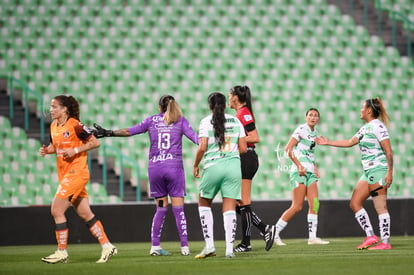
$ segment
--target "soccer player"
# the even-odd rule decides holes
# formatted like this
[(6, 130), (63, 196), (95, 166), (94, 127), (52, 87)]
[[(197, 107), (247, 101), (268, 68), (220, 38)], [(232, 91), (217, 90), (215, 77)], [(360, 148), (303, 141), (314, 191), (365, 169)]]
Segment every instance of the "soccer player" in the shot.
[(273, 244), (275, 229), (274, 225), (269, 226), (263, 223), (262, 221), (252, 209), (251, 204), (251, 194), (252, 180), (258, 170), (259, 164), (258, 157), (255, 148), (255, 143), (261, 142), (255, 123), (251, 100), (251, 93), (249, 87), (245, 86), (234, 86), (229, 93), (229, 102), (230, 108), (236, 110), (236, 116), (243, 125), (246, 134), (247, 150), (246, 154), (240, 156), (242, 176), (242, 188), (241, 199), (236, 209), (237, 213), (241, 214), (242, 236), (241, 243), (237, 245), (234, 249), (235, 252), (248, 252), (252, 250), (251, 245), (251, 234), (252, 224), (259, 229), (266, 242), (266, 250), (269, 250)]
[(164, 222), (168, 208), (168, 196), (170, 197), (177, 228), (179, 234), (181, 246), (181, 253), (184, 257), (189, 255), (187, 224), (184, 208), (184, 196), (186, 195), (185, 178), (182, 156), (182, 136), (184, 135), (195, 144), (198, 144), (198, 138), (187, 120), (183, 115), (179, 106), (172, 95), (165, 95), (160, 98), (158, 106), (160, 113), (147, 117), (140, 123), (129, 128), (117, 130), (107, 130), (96, 124), (94, 133), (97, 138), (113, 136), (120, 137), (127, 137), (143, 133), (148, 132), (150, 141), (148, 173), (150, 188), (150, 196), (156, 199), (156, 211), (153, 218), (151, 232), (152, 246), (150, 250), (150, 256), (167, 256), (172, 254), (160, 246), (160, 238)]
[(113, 255), (117, 254), (117, 248), (111, 244), (105, 232), (102, 224), (96, 217), (90, 208), (87, 191), (85, 187), (89, 180), (89, 172), (87, 162), (87, 151), (91, 150), (100, 146), (99, 142), (92, 134), (89, 129), (82, 124), (79, 120), (79, 105), (76, 99), (71, 96), (60, 95), (55, 97), (51, 100), (50, 111), (53, 120), (50, 129), (50, 143), (48, 146), (44, 145), (39, 149), (39, 153), (42, 157), (48, 154), (56, 154), (56, 160), (58, 177), (60, 184), (53, 200), (51, 207), (51, 213), (54, 219), (56, 226), (56, 237), (58, 245), (58, 249), (52, 254), (41, 259), (47, 263), (66, 263), (68, 259), (67, 245), (69, 232), (65, 215), (66, 210), (72, 205), (81, 219), (85, 221), (92, 235), (98, 240), (102, 247), (101, 257), (96, 263), (106, 263)]
[(328, 244), (330, 243), (317, 237), (318, 213), (319, 208), (318, 191), (318, 182), (319, 174), (314, 160), (315, 140), (317, 133), (316, 126), (320, 119), (319, 111), (315, 108), (310, 108), (306, 113), (305, 117), (306, 123), (297, 127), (284, 150), (292, 161), (290, 176), (290, 182), (292, 189), (292, 202), (290, 207), (282, 215), (276, 223), (276, 234), (275, 241), (276, 245), (287, 245), (280, 239), (280, 232), (284, 230), (290, 220), (302, 209), (305, 196), (307, 199), (309, 208), (307, 217), (308, 225), (308, 231), (309, 235), (308, 242), (309, 245), (320, 244)]
[(223, 94), (215, 92), (209, 95), (208, 99), (209, 107), (212, 113), (201, 120), (199, 128), (199, 146), (195, 158), (193, 170), (193, 174), (196, 178), (200, 178), (199, 164), (203, 159), (203, 172), (200, 186), (199, 201), (198, 209), (205, 243), (205, 247), (195, 258), (200, 259), (216, 255), (215, 246), (214, 247), (213, 217), (211, 209), (212, 202), (217, 193), (221, 191), (223, 219), (225, 232), (226, 250), (225, 254), (226, 258), (234, 258), (233, 245), (235, 238), (237, 223), (236, 210), (237, 200), (240, 200), (241, 194), (241, 181), (240, 154), (244, 154), (247, 150), (247, 145), (245, 139), (244, 127), (237, 118), (225, 113), (226, 103), (226, 98)]
[[(361, 162), (364, 170), (353, 192), (350, 202), (350, 206), (355, 215), (356, 220), (365, 232), (366, 238), (356, 249), (383, 250), (391, 249), (390, 238), (390, 233), (391, 219), (387, 207), (387, 190), (391, 186), (393, 178), (393, 155), (388, 131), (386, 126), (389, 126), (389, 118), (381, 98), (378, 97), (365, 100), (360, 111), (360, 117), (365, 123), (351, 139), (347, 140), (333, 141), (321, 136), (322, 137), (316, 139), (317, 144), (339, 147), (351, 147), (359, 143), (361, 154)], [(366, 211), (363, 207), (363, 203), (370, 197), (371, 196), (375, 208), (378, 215), (380, 233), (382, 242), (377, 244), (378, 238), (375, 234), (368, 215)]]

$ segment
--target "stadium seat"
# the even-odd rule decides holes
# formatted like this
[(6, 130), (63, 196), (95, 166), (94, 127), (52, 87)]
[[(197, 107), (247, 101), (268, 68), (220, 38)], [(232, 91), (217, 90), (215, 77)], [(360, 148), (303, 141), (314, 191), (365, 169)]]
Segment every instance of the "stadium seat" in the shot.
[[(303, 114), (311, 106), (319, 108), (322, 116), (320, 130), (331, 137), (351, 137), (360, 125), (358, 113), (361, 102), (369, 95), (381, 95), (389, 107), (392, 130), (404, 128), (413, 107), (412, 100), (402, 100), (409, 97), (413, 86), (414, 67), (411, 59), (403, 57), (393, 48), (384, 46), (384, 42), (377, 36), (370, 36), (365, 28), (356, 25), (351, 16), (341, 14), (339, 9), (320, 0), (304, 1), (226, 1), (211, 1), (204, 5), (171, 0), (167, 6), (160, 1), (132, 5), (128, 3), (122, 7), (111, 1), (96, 5), (96, 1), (67, 4), (41, 0), (33, 6), (7, 1), (0, 10), (3, 20), (0, 30), (7, 49), (0, 49), (4, 62), (0, 61), (0, 72), (29, 80), (30, 87), (41, 92), (49, 100), (55, 94), (70, 93), (81, 100), (82, 122), (91, 125), (94, 121), (112, 128), (127, 127), (156, 112), (158, 99), (162, 94), (171, 93), (176, 97), (192, 126), (197, 129), (200, 119), (208, 113), (206, 98), (209, 93), (217, 90), (225, 93), (235, 84), (248, 85), (252, 88), (257, 125), (262, 140), (258, 147), (263, 163), (274, 161), (273, 148), (278, 141), (287, 141), (297, 123), (304, 123)], [(0, 130), (3, 137), (1, 159), (15, 161), (20, 157), (34, 164), (29, 166), (22, 162), (17, 165), (33, 174), (36, 182), (56, 183), (50, 177), (38, 175), (35, 170), (53, 172), (53, 162), (40, 160), (28, 152), (37, 150), (38, 144), (14, 140), (14, 130)], [(105, 140), (138, 161), (141, 172), (147, 169), (146, 150), (148, 143), (146, 137), (134, 137), (127, 141)], [(274, 175), (274, 167), (263, 164), (255, 181), (263, 181), (254, 193), (257, 199), (287, 195), (285, 191), (275, 191), (274, 179), (285, 175)], [(404, 13), (412, 13), (404, 0), (395, 0), (394, 5), (382, 6), (385, 11), (396, 9)], [(329, 185), (323, 194), (343, 198), (349, 195), (348, 189), (336, 189)], [(328, 151), (327, 155), (319, 160), (322, 166), (329, 167), (327, 156), (332, 153), (339, 158), (345, 157), (343, 151)], [(356, 162), (345, 170), (351, 178), (360, 167)], [(192, 145), (184, 144), (185, 158), (193, 159)], [(395, 146), (395, 156), (413, 149), (406, 146)], [(189, 188), (189, 198), (196, 198), (197, 188)], [(324, 182), (333, 182), (338, 179), (328, 173)], [(412, 137), (395, 138), (400, 145)], [(340, 169), (340, 163), (332, 160), (333, 169)], [(399, 157), (402, 164), (409, 158), (404, 154)], [(23, 135), (15, 139), (27, 141), (27, 137)], [(191, 182), (191, 173), (186, 173), (186, 179)], [(142, 173), (143, 180), (147, 180), (147, 173)], [(0, 125), (7, 122), (0, 118)], [(13, 202), (20, 202), (20, 198), (15, 198)], [(43, 201), (39, 195), (36, 199)]]

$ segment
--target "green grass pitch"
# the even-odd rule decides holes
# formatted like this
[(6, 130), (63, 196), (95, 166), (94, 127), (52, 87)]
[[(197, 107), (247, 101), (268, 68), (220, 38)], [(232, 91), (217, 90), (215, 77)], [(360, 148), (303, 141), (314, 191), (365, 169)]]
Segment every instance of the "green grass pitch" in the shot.
[(78, 275), (85, 274), (91, 275), (116, 274), (225, 274), (247, 274), (251, 275), (270, 274), (389, 274), (395, 275), (414, 274), (414, 237), (394, 236), (392, 240), (393, 249), (386, 251), (371, 251), (365, 250), (359, 251), (354, 248), (362, 241), (363, 237), (355, 238), (332, 238), (330, 245), (307, 245), (306, 239), (283, 239), (288, 245), (282, 247), (274, 246), (268, 253), (264, 249), (264, 242), (260, 240), (252, 241), (253, 251), (248, 253), (238, 253), (234, 259), (228, 259), (224, 258), (225, 244), (223, 240), (216, 241), (217, 256), (200, 260), (193, 257), (203, 248), (204, 242), (190, 242), (191, 256), (181, 256), (179, 242), (163, 242), (162, 246), (174, 254), (172, 256), (156, 257), (149, 256), (150, 243), (114, 243), (118, 248), (119, 252), (107, 264), (96, 264), (95, 261), (99, 258), (101, 250), (99, 244), (69, 244), (68, 251), (70, 256), (67, 264), (48, 264), (41, 262), (40, 258), (51, 254), (55, 249), (56, 245), (18, 246), (6, 246), (0, 247), (0, 274), (4, 275), (13, 274), (51, 274), (55, 275), (74, 274)]

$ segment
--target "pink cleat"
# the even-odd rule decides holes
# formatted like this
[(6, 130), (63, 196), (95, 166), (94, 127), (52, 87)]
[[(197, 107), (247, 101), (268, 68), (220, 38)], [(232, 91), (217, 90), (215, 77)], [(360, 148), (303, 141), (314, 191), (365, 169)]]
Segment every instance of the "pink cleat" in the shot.
[(377, 243), (378, 241), (378, 237), (374, 235), (375, 236), (370, 236), (366, 237), (362, 243), (356, 248), (360, 250), (362, 249), (366, 249), (371, 246)]
[(381, 243), (375, 246), (369, 247), (368, 250), (388, 250), (392, 249), (390, 244)]

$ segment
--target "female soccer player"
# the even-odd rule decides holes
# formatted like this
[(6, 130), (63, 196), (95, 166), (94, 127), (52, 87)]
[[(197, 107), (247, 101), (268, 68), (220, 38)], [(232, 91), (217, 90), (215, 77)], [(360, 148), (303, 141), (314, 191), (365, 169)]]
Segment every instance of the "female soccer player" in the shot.
[(205, 244), (204, 249), (195, 257), (199, 259), (217, 255), (216, 254), (214, 243), (213, 226), (213, 217), (211, 209), (213, 199), (220, 190), (223, 201), (222, 206), (223, 217), (225, 232), (226, 250), (225, 254), (227, 258), (234, 258), (233, 247), (237, 225), (236, 218), (236, 210), (237, 200), (240, 200), (241, 187), (240, 183), (241, 181), (240, 154), (247, 152), (247, 145), (245, 139), (245, 135), (243, 126), (237, 118), (225, 113), (226, 103), (226, 99), (224, 95), (220, 93), (211, 93), (208, 98), (209, 107), (212, 113), (208, 116), (201, 120), (199, 130), (199, 144), (194, 163), (193, 173), (196, 178), (200, 178), (199, 169), (199, 165), (202, 159), (204, 169), (200, 186), (199, 203), (199, 212)]
[(53, 121), (50, 127), (51, 138), (48, 146), (43, 145), (39, 150), (39, 154), (43, 157), (47, 154), (56, 154), (57, 171), (60, 184), (54, 198), (51, 207), (51, 213), (54, 219), (56, 226), (56, 237), (58, 245), (58, 249), (52, 254), (41, 259), (47, 263), (66, 263), (68, 259), (67, 246), (69, 232), (65, 215), (66, 210), (72, 205), (77, 213), (85, 222), (93, 236), (98, 240), (102, 247), (101, 257), (96, 263), (104, 263), (108, 261), (111, 256), (117, 254), (117, 248), (109, 242), (107, 235), (106, 235), (102, 224), (96, 217), (90, 208), (87, 191), (85, 187), (89, 180), (89, 172), (87, 162), (87, 151), (99, 147), (100, 143), (91, 133), (79, 120), (79, 105), (75, 98), (71, 96), (60, 95), (51, 100), (50, 111)]
[(241, 216), (242, 234), (242, 238), (241, 243), (237, 245), (234, 249), (235, 252), (248, 252), (252, 250), (250, 241), (251, 237), (251, 233), (252, 223), (259, 229), (266, 242), (266, 250), (269, 250), (273, 244), (273, 238), (275, 227), (264, 224), (251, 207), (251, 194), (252, 180), (258, 170), (259, 164), (257, 153), (255, 151), (255, 143), (260, 142), (260, 138), (257, 129), (256, 129), (251, 100), (251, 93), (249, 87), (245, 86), (234, 86), (229, 93), (229, 104), (231, 108), (236, 110), (236, 116), (240, 121), (243, 124), (246, 135), (246, 140), (248, 148), (247, 153), (240, 156), (242, 176), (242, 192), (241, 199), (236, 209)]
[(308, 245), (319, 244), (328, 244), (329, 242), (321, 239), (316, 236), (317, 232), (318, 216), (319, 203), (318, 196), (318, 188), (317, 186), (319, 175), (314, 159), (315, 138), (317, 137), (317, 132), (315, 127), (318, 123), (320, 118), (319, 110), (311, 107), (306, 113), (306, 123), (297, 127), (285, 148), (285, 151), (293, 162), (290, 174), (290, 182), (292, 189), (292, 202), (290, 207), (282, 215), (276, 223), (276, 232), (275, 243), (278, 245), (285, 245), (280, 238), (280, 232), (286, 227), (288, 223), (303, 207), (304, 198), (307, 198), (309, 208), (307, 217), (309, 236)]
[[(365, 123), (351, 139), (347, 140), (333, 141), (323, 137), (317, 138), (316, 143), (322, 145), (327, 145), (339, 147), (351, 147), (359, 143), (362, 165), (364, 170), (353, 192), (350, 202), (350, 206), (355, 215), (357, 221), (366, 234), (366, 238), (356, 249), (382, 250), (391, 249), (390, 238), (390, 231), (391, 219), (387, 207), (387, 190), (391, 186), (393, 178), (393, 155), (388, 132), (386, 125), (389, 126), (389, 118), (381, 98), (378, 97), (365, 100), (360, 111), (360, 117)], [(375, 234), (368, 215), (366, 211), (363, 207), (363, 203), (371, 196), (379, 219), (379, 226), (382, 243), (375, 245), (378, 241), (378, 237)]]
[(163, 95), (159, 101), (159, 113), (146, 118), (141, 123), (128, 128), (113, 131), (105, 129), (96, 124), (94, 133), (97, 138), (108, 136), (127, 137), (147, 132), (149, 133), (150, 144), (148, 174), (150, 186), (150, 196), (156, 199), (156, 211), (153, 218), (151, 233), (152, 245), (150, 252), (150, 256), (167, 256), (172, 254), (160, 247), (160, 238), (165, 218), (168, 208), (168, 196), (170, 196), (173, 211), (180, 239), (181, 247), (181, 253), (184, 257), (190, 254), (188, 244), (187, 223), (184, 211), (185, 181), (185, 177), (182, 156), (182, 136), (184, 135), (195, 144), (198, 144), (198, 138), (187, 120), (183, 115), (179, 106), (172, 95)]

